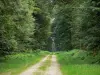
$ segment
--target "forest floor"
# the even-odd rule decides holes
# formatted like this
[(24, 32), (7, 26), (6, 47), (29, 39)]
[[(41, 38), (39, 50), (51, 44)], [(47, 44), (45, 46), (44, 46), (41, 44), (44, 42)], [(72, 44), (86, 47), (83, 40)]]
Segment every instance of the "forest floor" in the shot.
[(56, 55), (49, 55), (47, 56), (40, 61), (40, 62), (35, 65), (32, 66), (22, 73), (18, 75), (62, 75), (60, 70), (59, 65), (57, 62)]

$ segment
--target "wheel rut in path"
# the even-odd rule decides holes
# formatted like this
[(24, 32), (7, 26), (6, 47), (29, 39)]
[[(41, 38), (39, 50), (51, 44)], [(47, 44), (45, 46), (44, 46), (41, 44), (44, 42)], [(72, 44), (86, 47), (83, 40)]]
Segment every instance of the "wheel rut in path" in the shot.
[(25, 71), (18, 75), (33, 75), (33, 73), (37, 71), (40, 66), (42, 66), (42, 65), (47, 59), (49, 55), (44, 58), (38, 63), (32, 66)]
[[(60, 70), (59, 64), (57, 62), (56, 55), (47, 55), (49, 56), (47, 56), (40, 61), (40, 62), (35, 65), (32, 66), (25, 71), (18, 75), (62, 75), (61, 71)], [(50, 56), (52, 57), (48, 60), (50, 60), (50, 65), (44, 65), (44, 64), (48, 59)], [(40, 68), (44, 66), (47, 66), (46, 70), (45, 70), (41, 72)]]
[(52, 55), (52, 61), (51, 65), (47, 70), (45, 74), (46, 75), (62, 75), (61, 71), (60, 70), (59, 64), (57, 62), (56, 55)]

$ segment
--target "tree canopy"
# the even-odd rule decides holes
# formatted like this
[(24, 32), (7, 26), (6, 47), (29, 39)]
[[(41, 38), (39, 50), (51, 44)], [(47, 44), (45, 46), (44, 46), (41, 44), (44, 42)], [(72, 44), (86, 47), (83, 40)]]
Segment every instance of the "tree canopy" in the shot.
[(52, 43), (51, 37), (54, 37), (55, 39), (54, 41), (56, 46), (56, 50), (64, 50), (79, 49), (96, 51), (100, 50), (100, 1), (98, 0), (40, 0), (0, 0), (0, 55), (9, 54), (10, 52), (14, 52), (33, 51), (39, 49), (44, 50), (51, 49)]

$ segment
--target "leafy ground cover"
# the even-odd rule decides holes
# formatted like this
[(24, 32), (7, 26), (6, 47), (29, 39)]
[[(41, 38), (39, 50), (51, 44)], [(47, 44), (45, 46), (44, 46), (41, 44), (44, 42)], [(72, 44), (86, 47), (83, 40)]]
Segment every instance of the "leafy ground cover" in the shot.
[(99, 66), (100, 62), (100, 53), (99, 53), (95, 56), (93, 56), (92, 52), (90, 52), (79, 50), (71, 50), (73, 51), (65, 52), (58, 52), (57, 54), (58, 62), (60, 63), (61, 67), (61, 68), (63, 75), (100, 75), (100, 64)]
[(48, 52), (45, 52), (41, 51), (41, 52), (27, 53), (21, 53), (10, 55), (4, 56), (6, 57), (1, 57), (0, 60), (0, 75), (8, 75), (6, 74), (16, 75), (26, 69), (30, 66), (40, 61), (42, 57), (43, 58), (46, 54), (47, 56)]

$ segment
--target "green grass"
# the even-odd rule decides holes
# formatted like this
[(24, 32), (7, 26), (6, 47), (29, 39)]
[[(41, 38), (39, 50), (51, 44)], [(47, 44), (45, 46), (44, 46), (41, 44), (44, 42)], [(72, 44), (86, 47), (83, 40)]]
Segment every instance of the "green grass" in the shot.
[(58, 62), (59, 62), (61, 66), (61, 70), (63, 74), (64, 75), (100, 75), (100, 59), (99, 61), (100, 57), (100, 53), (97, 53), (99, 54), (94, 57), (91, 52), (84, 51), (80, 50), (73, 50), (69, 52), (58, 52), (57, 54)]
[(11, 73), (11, 75), (19, 75), (17, 74), (23, 71), (29, 67), (30, 66), (40, 61), (42, 57), (43, 58), (47, 53), (48, 52), (40, 52), (38, 53), (21, 53), (13, 55), (9, 55), (5, 57), (0, 58), (2, 61), (0, 63), (0, 75), (7, 75), (7, 73)]
[(61, 65), (61, 68), (63, 75), (100, 75), (100, 65), (91, 65), (87, 64), (81, 65), (83, 64), (79, 65)]

